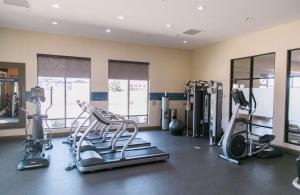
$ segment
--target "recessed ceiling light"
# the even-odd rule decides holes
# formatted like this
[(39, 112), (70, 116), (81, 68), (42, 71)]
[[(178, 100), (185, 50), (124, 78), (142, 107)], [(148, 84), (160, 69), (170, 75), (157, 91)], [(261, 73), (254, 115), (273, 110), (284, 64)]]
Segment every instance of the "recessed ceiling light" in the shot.
[(169, 28), (172, 26), (170, 24), (166, 24), (166, 27)]
[(197, 9), (200, 10), (204, 10), (206, 8), (203, 6), (198, 6)]
[(57, 21), (53, 21), (52, 23), (53, 25), (57, 25), (59, 23)]
[(147, 34), (146, 37), (148, 38), (152, 38), (154, 36), (150, 34)]
[(57, 4), (53, 4), (52, 7), (55, 8), (59, 8), (61, 7)]
[(245, 19), (247, 23), (248, 22), (254, 21), (254, 17), (248, 17)]
[(187, 41), (185, 40), (182, 42), (185, 44), (187, 44)]
[(119, 18), (117, 19), (123, 20), (124, 18), (125, 17), (121, 15), (117, 17)]
[(111, 29), (106, 29), (106, 32), (109, 33), (111, 32)]

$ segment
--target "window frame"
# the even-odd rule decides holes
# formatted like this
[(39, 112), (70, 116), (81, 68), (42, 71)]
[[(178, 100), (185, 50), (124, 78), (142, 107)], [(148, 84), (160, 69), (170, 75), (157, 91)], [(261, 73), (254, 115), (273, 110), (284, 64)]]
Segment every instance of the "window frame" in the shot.
[[(253, 112), (252, 111), (252, 105), (251, 92), (253, 92), (253, 82), (254, 80), (263, 79), (274, 79), (274, 86), (273, 88), (275, 89), (275, 78), (276, 80), (275, 74), (275, 61), (274, 63), (274, 76), (267, 77), (263, 77), (257, 78), (258, 77), (253, 77), (254, 73), (254, 58), (266, 55), (269, 55), (274, 54), (275, 56), (275, 60), (276, 62), (276, 52), (271, 52), (267, 53), (261, 54), (256, 55), (238, 58), (231, 59), (230, 64), (230, 76), (229, 83), (230, 81), (229, 96), (229, 121), (232, 115), (232, 96), (231, 92), (234, 84), (234, 81), (238, 80), (249, 81), (249, 98), (248, 96), (249, 102), (249, 106), (250, 108), (249, 113)], [(250, 60), (250, 67), (249, 78), (234, 78), (234, 61), (237, 60), (246, 59), (249, 58)], [(258, 124), (253, 124), (252, 121), (252, 116), (250, 119), (250, 131), (252, 130), (252, 126), (260, 127), (269, 129), (273, 129), (273, 120), (272, 123), (272, 127)], [(273, 118), (274, 116), (274, 101), (273, 103)], [(275, 90), (273, 92), (273, 98), (274, 96)]]
[[(130, 113), (130, 81), (134, 81), (136, 80), (126, 79), (121, 79), (123, 80), (127, 80), (127, 86), (128, 90), (127, 95), (128, 99), (127, 104), (127, 115), (123, 115), (126, 117), (129, 119), (130, 119), (130, 117), (147, 116), (147, 118), (146, 122), (138, 123), (136, 124), (147, 124), (145, 125), (149, 124), (149, 106), (150, 92), (149, 85), (150, 87), (149, 82), (150, 84), (149, 78), (148, 80), (144, 80), (142, 81), (147, 81), (147, 111), (146, 113), (148, 114), (142, 115), (132, 115), (128, 114)], [(109, 80), (120, 80), (118, 79), (108, 79), (108, 86), (109, 84)], [(109, 98), (108, 100), (108, 108), (109, 106)], [(108, 92), (109, 93), (110, 89)], [(108, 87), (109, 89), (109, 86)]]
[[(288, 137), (289, 133), (289, 110), (290, 88), (290, 84), (291, 78), (300, 78), (300, 76), (291, 76), (291, 72), (292, 58), (292, 52), (295, 51), (300, 51), (300, 48), (293, 48), (295, 49), (291, 49), (287, 50), (287, 60), (286, 77), (286, 90), (285, 113), (285, 127), (284, 138), (284, 142), (287, 143), (295, 145), (300, 146), (300, 143), (296, 143), (289, 141)], [(294, 132), (292, 133), (299, 134), (300, 136), (300, 132)], [(294, 85), (293, 83), (292, 86)]]

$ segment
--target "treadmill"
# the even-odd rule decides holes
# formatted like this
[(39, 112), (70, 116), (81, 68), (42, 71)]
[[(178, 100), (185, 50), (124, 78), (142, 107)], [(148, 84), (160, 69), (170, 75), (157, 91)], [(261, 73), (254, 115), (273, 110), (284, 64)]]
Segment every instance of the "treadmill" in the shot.
[[(91, 150), (104, 151), (110, 150), (112, 148), (113, 142), (117, 142), (115, 144), (116, 149), (120, 149), (121, 148), (128, 142), (129, 138), (124, 138), (123, 135), (125, 133), (127, 125), (123, 124), (119, 124), (119, 125), (118, 129), (114, 131), (110, 140), (106, 139), (107, 133), (109, 132), (110, 128), (113, 125), (106, 125), (99, 122), (92, 113), (85, 120), (76, 130), (73, 136), (78, 138), (79, 131), (82, 127), (86, 121), (90, 120), (90, 119), (93, 115), (97, 123), (93, 126), (88, 128), (94, 129), (95, 126), (99, 127), (101, 124), (105, 127), (100, 132), (102, 138), (89, 139), (87, 140), (87, 136), (91, 135), (91, 133), (88, 133), (81, 145), (80, 149), (81, 153), (83, 151)], [(128, 146), (128, 148), (142, 147), (149, 146), (152, 144), (140, 138), (134, 138), (134, 139)], [(95, 108), (96, 109), (101, 113), (102, 113), (105, 118), (107, 118), (107, 116), (111, 119), (120, 120), (124, 120), (124, 118), (122, 117), (117, 117), (117, 115), (110, 114), (109, 116), (107, 115), (107, 112), (103, 112), (102, 110)], [(73, 145), (74, 152), (75, 151), (76, 153), (77, 148), (80, 148), (76, 145), (71, 144)]]
[[(106, 118), (96, 109), (91, 109), (92, 114), (97, 120), (93, 121), (90, 127), (85, 131), (83, 135), (80, 139), (78, 143), (79, 148), (76, 152), (76, 166), (80, 172), (89, 172), (101, 170), (140, 164), (162, 161), (169, 159), (169, 154), (153, 146), (149, 147), (132, 148), (128, 149), (128, 147), (133, 140), (136, 136), (138, 132), (138, 128), (135, 122), (128, 120), (110, 120)], [(134, 131), (132, 135), (126, 143), (121, 149), (116, 149), (116, 142), (114, 142), (112, 146), (111, 151), (102, 152), (95, 150), (91, 150), (81, 151), (82, 144), (84, 139), (93, 128), (98, 122), (108, 125), (122, 125), (126, 124), (134, 126)], [(119, 135), (119, 136), (126, 130), (123, 128)]]
[[(79, 131), (85, 126), (86, 122), (90, 120), (92, 116), (90, 113), (88, 117), (85, 118), (85, 119), (76, 129), (73, 133), (73, 128), (76, 121), (78, 121), (81, 116), (85, 113), (88, 113), (87, 108), (88, 110), (88, 107), (83, 105), (86, 103), (80, 103), (79, 99), (77, 102), (79, 105), (83, 110), (75, 119), (72, 123), (70, 129), (70, 134), (66, 141), (63, 142), (63, 143), (71, 145), (73, 145), (75, 137), (76, 137), (76, 141), (79, 141), (83, 133)], [(108, 141), (115, 135), (116, 131), (110, 131), (109, 127), (104, 127), (108, 129), (96, 130), (96, 132), (91, 132), (84, 138), (87, 140), (91, 141), (91, 143), (94, 143)], [(125, 139), (130, 137), (131, 135), (130, 133), (126, 132), (120, 137)], [(99, 128), (100, 124), (99, 124), (95, 127)]]

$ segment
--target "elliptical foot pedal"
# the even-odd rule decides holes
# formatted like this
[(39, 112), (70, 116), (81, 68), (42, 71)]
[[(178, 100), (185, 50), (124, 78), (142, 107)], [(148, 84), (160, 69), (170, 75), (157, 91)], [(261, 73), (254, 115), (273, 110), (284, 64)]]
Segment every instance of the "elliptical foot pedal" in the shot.
[(282, 150), (280, 148), (273, 146), (269, 146), (269, 147), (260, 152), (256, 154), (255, 153), (255, 157), (259, 158), (264, 159), (272, 158), (282, 156), (283, 154)]
[(275, 139), (275, 135), (273, 135), (267, 134), (259, 138), (259, 142), (264, 143), (269, 143)]

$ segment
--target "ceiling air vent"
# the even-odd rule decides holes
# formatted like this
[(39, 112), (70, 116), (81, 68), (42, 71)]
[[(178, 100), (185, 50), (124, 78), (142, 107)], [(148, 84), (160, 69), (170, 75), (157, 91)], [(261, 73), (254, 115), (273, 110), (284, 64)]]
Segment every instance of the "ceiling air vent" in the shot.
[(183, 33), (183, 34), (194, 35), (201, 32), (201, 30), (194, 29), (190, 29), (184, 32)]
[(3, 2), (7, 5), (11, 5), (25, 8), (29, 8), (29, 4), (28, 0), (3, 0)]

